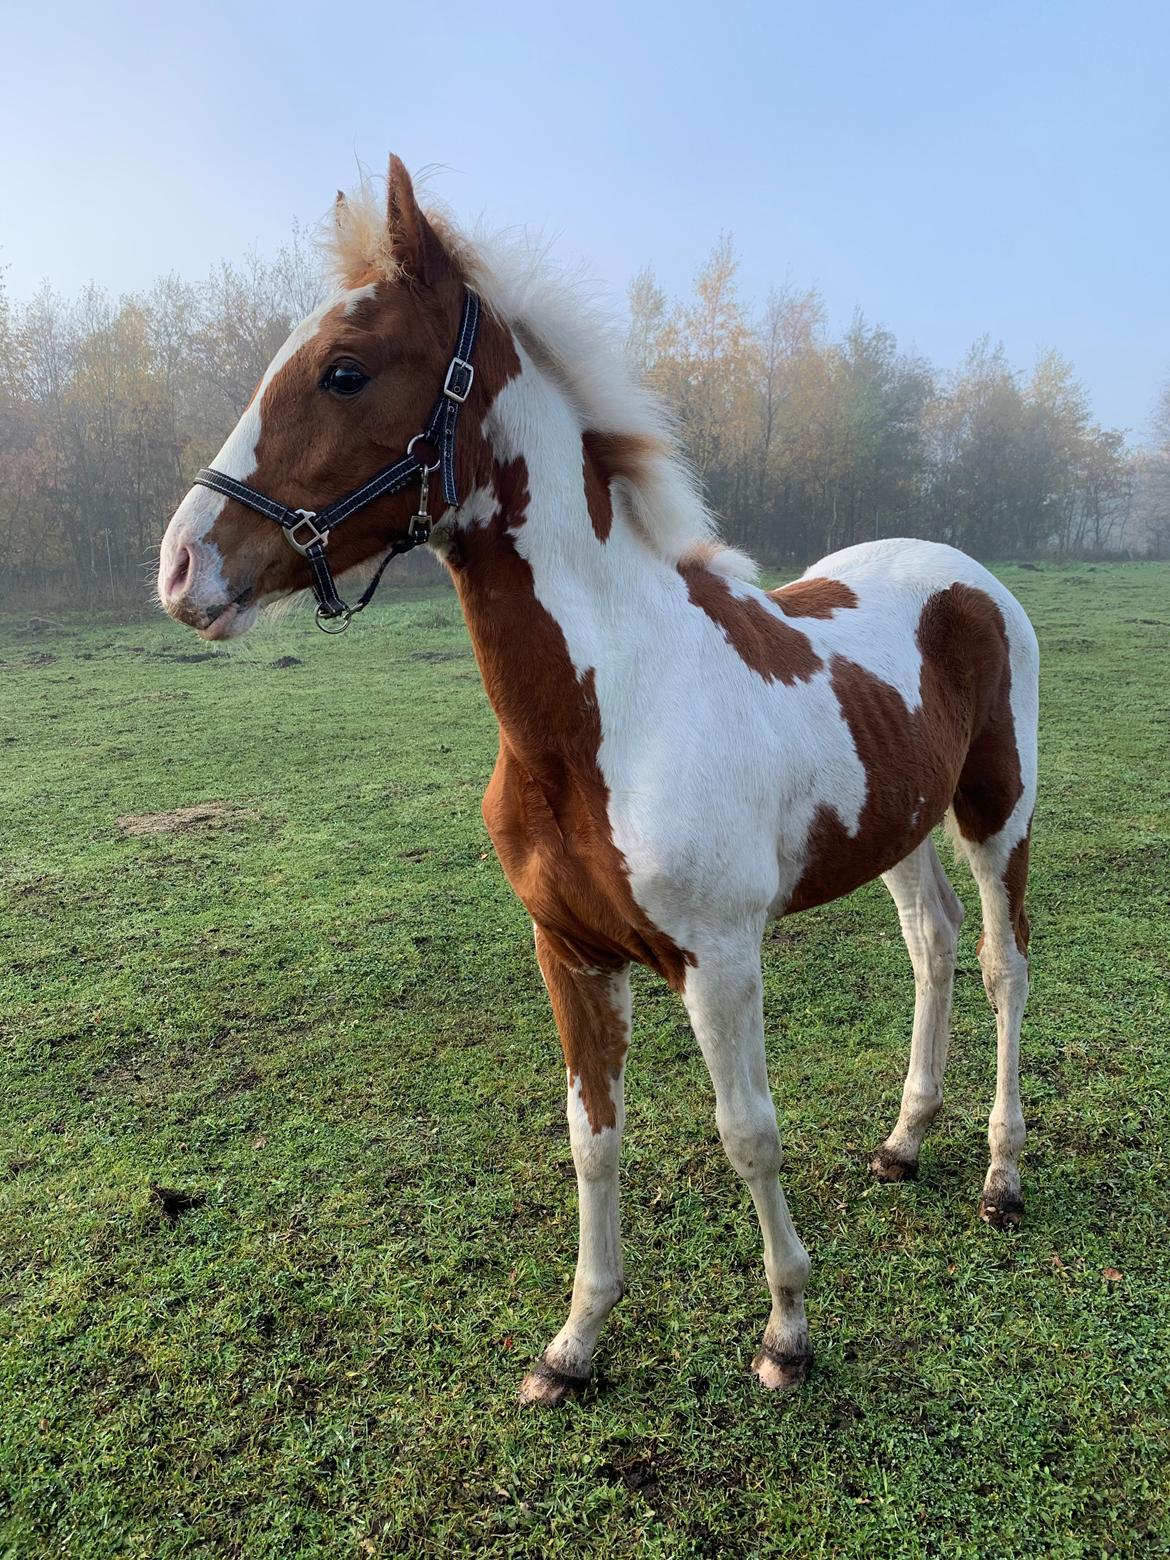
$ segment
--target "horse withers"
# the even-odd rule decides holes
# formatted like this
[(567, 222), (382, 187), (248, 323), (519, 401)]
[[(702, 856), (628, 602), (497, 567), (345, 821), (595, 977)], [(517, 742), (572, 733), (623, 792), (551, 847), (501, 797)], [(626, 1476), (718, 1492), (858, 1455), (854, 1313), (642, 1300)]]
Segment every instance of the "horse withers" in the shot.
[(792, 1225), (779, 1178), (781, 1146), (765, 1062), (760, 947), (768, 920), (835, 899), (880, 876), (894, 898), (915, 975), (916, 997), (909, 1065), (898, 1121), (870, 1163), (879, 1181), (913, 1177), (924, 1135), (941, 1106), (960, 908), (930, 836), (945, 819), (977, 882), (984, 924), (978, 953), (998, 1032), (997, 1081), (980, 1215), (998, 1228), (1020, 1221), (1018, 1038), (1028, 985), (1025, 889), (1036, 782), (1037, 645), (1025, 612), (990, 572), (949, 546), (883, 539), (832, 554), (782, 590), (758, 590), (750, 561), (721, 544), (660, 407), (633, 379), (607, 333), (579, 298), (521, 254), (474, 245), (418, 205), (406, 170), (392, 158), (385, 216), (365, 193), (336, 207), (337, 292), (291, 334), (216, 460), (178, 507), (162, 543), (158, 592), (167, 612), (211, 640), (243, 634), (265, 604), (312, 586), (323, 627), (343, 627), (352, 611), (341, 596), (395, 551), (424, 539), (450, 570), (499, 727), (499, 755), (482, 808), (504, 871), (534, 921), (536, 953), (562, 1040), (568, 1075), (568, 1121), (580, 1197), (580, 1247), (570, 1315), (520, 1389), (525, 1401), (556, 1403), (586, 1381), (601, 1325), (622, 1292), (618, 1173), (633, 961), (657, 970), (682, 997), (714, 1084), (718, 1132), (759, 1213), (772, 1307), (753, 1369), (765, 1388), (790, 1388), (808, 1375), (810, 1352), (803, 1300), (810, 1260)]

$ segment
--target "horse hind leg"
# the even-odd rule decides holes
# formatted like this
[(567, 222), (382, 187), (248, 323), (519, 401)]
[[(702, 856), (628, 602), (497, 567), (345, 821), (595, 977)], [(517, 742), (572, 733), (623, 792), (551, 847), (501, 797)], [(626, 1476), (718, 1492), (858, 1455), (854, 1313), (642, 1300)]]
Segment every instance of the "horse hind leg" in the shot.
[(921, 1144), (941, 1105), (948, 1048), (957, 940), (965, 915), (939, 859), (932, 840), (928, 837), (912, 854), (882, 877), (895, 903), (915, 978), (915, 1006), (909, 1063), (897, 1124), (870, 1160), (871, 1173), (880, 1181), (889, 1182), (915, 1178)]
[(1024, 903), (1028, 871), (1031, 824), (1031, 809), (1021, 816), (1018, 806), (1008, 824), (995, 835), (979, 842), (959, 836), (960, 846), (970, 865), (979, 889), (983, 919), (979, 956), (985, 989), (997, 1019), (997, 1070), (995, 1099), (989, 1122), (990, 1162), (980, 1204), (980, 1217), (995, 1228), (1017, 1227), (1023, 1214), (1018, 1160), (1027, 1137), (1019, 1094), (1019, 1049), (1021, 1022), (1029, 990), (1028, 959), (1029, 925)]

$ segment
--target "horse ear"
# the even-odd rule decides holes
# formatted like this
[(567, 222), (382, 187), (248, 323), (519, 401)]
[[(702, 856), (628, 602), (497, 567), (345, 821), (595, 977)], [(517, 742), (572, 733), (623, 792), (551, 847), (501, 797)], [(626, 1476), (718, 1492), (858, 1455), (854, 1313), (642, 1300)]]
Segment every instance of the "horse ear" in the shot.
[(340, 228), (347, 214), (348, 208), (347, 198), (340, 188), (337, 192), (334, 204), (334, 217), (335, 225)]
[(441, 243), (418, 205), (410, 177), (402, 161), (396, 155), (390, 154), (387, 181), (387, 224), (391, 253), (407, 273), (422, 282), (434, 281), (443, 257)]

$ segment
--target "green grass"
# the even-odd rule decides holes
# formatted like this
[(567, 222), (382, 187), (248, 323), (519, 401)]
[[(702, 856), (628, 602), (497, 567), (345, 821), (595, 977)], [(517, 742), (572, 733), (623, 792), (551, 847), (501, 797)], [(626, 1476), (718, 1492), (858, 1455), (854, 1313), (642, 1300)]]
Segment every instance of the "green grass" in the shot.
[[(1024, 1038), (1026, 1226), (1015, 1238), (977, 1223), (995, 1048), (975, 957), (977, 916), (962, 936), (948, 1099), (914, 1185), (875, 1187), (865, 1157), (897, 1115), (914, 991), (892, 907), (880, 886), (772, 929), (765, 956), (771, 1069), (789, 1151), (785, 1186), (814, 1264), (809, 1306), (816, 1363), (807, 1390), (775, 1402), (744, 1375), (768, 1308), (756, 1225), (715, 1136), (709, 1084), (678, 1002), (639, 972), (623, 1184), (629, 1294), (602, 1340), (595, 1383), (581, 1402), (547, 1416), (514, 1403), (520, 1373), (563, 1321), (575, 1252), (575, 1192), (562, 1118), (563, 1071), (523, 912), (508, 891), (483, 831), (478, 802), (494, 756), (494, 727), (451, 595), (403, 595), (330, 642), (300, 618), (202, 661), (197, 640), (160, 619), (127, 627), (0, 628), (0, 1067), (0, 1555), (94, 1557), (457, 1555), (1090, 1555), (1170, 1552), (1168, 1011), (1170, 840), (1170, 567), (1005, 570), (1038, 627), (1044, 654), (1043, 767), (1032, 876), (1033, 992)], [(216, 828), (128, 837), (116, 819), (216, 800), (234, 806)], [(195, 1204), (169, 1218), (151, 1187), (178, 1188)]]

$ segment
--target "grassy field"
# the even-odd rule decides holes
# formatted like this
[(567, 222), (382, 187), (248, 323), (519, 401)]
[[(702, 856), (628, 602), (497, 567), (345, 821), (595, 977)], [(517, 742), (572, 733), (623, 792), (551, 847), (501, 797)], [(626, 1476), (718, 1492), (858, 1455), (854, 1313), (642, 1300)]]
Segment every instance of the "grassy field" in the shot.
[[(1170, 567), (1005, 569), (1037, 625), (1044, 654), (1043, 766), (1032, 875), (1033, 989), (1023, 1049), (1026, 1226), (1013, 1238), (977, 1223), (995, 1050), (970, 920), (962, 938), (948, 1099), (915, 1184), (878, 1188), (866, 1178), (866, 1153), (893, 1124), (905, 1065), (914, 988), (891, 904), (880, 886), (772, 929), (765, 955), (771, 1068), (788, 1150), (788, 1198), (815, 1265), (809, 1299), (816, 1365), (807, 1390), (775, 1402), (744, 1375), (768, 1308), (757, 1228), (715, 1135), (709, 1084), (679, 1004), (656, 980), (638, 974), (623, 1180), (629, 1293), (603, 1340), (595, 1383), (581, 1402), (546, 1416), (514, 1403), (521, 1371), (563, 1321), (575, 1250), (575, 1191), (562, 1117), (563, 1071), (525, 920), (488, 847), (478, 803), (494, 757), (494, 729), (453, 597), (441, 592), (393, 599), (336, 642), (315, 633), (306, 615), (219, 652), (161, 619), (129, 626), (0, 627), (0, 1555), (82, 1557), (516, 1555), (1074, 1556), (1170, 1553), (1170, 1121), (1170, 810)], [(215, 803), (183, 826), (157, 815)]]

